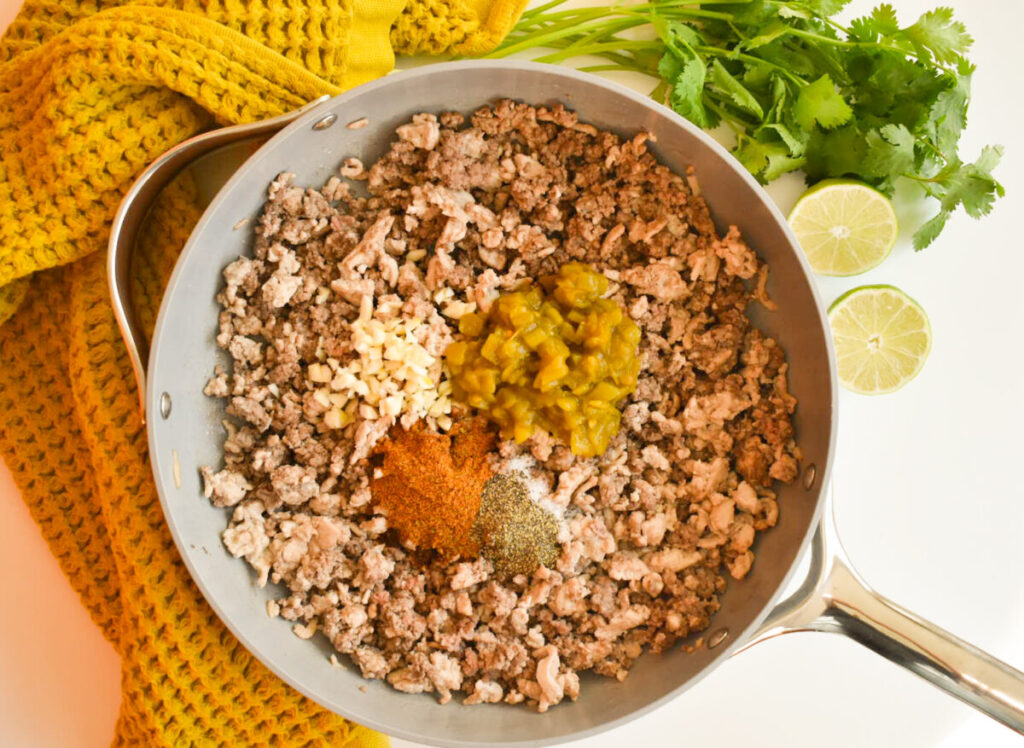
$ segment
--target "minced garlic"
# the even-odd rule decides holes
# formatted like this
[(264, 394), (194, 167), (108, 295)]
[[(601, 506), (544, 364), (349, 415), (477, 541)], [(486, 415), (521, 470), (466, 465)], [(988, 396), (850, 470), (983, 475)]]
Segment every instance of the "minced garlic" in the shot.
[[(396, 316), (383, 320), (373, 317), (373, 299), (368, 295), (363, 297), (358, 318), (351, 324), (352, 346), (359, 357), (345, 364), (333, 358), (310, 364), (306, 371), (306, 379), (313, 385), (321, 385), (314, 390), (313, 398), (326, 409), (321, 422), (329, 429), (342, 428), (352, 422), (356, 416), (368, 420), (396, 418), (409, 413), (412, 422), (428, 416), (444, 431), (451, 427), (451, 383), (446, 378), (436, 383), (430, 376), (430, 370), (438, 362), (417, 340), (415, 332), (423, 321), (415, 318), (403, 319)], [(395, 314), (397, 309), (380, 309), (385, 313)]]

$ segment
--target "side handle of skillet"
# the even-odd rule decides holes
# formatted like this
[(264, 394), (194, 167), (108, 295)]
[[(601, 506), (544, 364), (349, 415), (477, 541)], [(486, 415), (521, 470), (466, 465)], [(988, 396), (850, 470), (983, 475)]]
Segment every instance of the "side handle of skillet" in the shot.
[(149, 353), (149, 343), (136, 316), (130, 292), (130, 283), (134, 248), (138, 233), (153, 201), (165, 186), (194, 160), (220, 147), (245, 139), (271, 135), (331, 97), (324, 95), (297, 109), (274, 118), (212, 130), (190, 138), (164, 153), (142, 172), (126, 193), (115, 215), (108, 243), (107, 271), (109, 292), (115, 316), (129, 355), (138, 387), (140, 412), (145, 420), (145, 402), (146, 370)]
[(849, 563), (837, 534), (830, 500), (826, 500), (824, 511), (813, 540), (810, 573), (799, 590), (773, 610), (757, 633), (737, 651), (742, 651), (759, 642), (787, 633), (810, 631), (840, 633), (923, 678), (953, 696), (983, 712), (1019, 733), (1024, 734), (1024, 673), (896, 604), (876, 592), (865, 583)]

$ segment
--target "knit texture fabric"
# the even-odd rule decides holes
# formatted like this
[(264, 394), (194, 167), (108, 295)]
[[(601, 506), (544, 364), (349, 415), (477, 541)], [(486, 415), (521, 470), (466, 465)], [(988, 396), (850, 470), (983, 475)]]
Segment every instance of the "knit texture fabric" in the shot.
[[(224, 627), (193, 584), (167, 530), (153, 484), (130, 365), (106, 294), (105, 247), (116, 206), (136, 175), (162, 151), (216, 123), (238, 123), (279, 115), (323, 94), (332, 94), (389, 72), (396, 52), (474, 54), (490, 48), (511, 28), (526, 0), (139, 0), (29, 0), (0, 42), (0, 450), (48, 544), (92, 617), (122, 658), (122, 703), (114, 746), (384, 746), (388, 739), (330, 713), (288, 687), (249, 654)], [(164, 283), (201, 210), (197, 189), (186, 173), (163, 191), (142, 233), (132, 291), (143, 325), (151, 330)]]

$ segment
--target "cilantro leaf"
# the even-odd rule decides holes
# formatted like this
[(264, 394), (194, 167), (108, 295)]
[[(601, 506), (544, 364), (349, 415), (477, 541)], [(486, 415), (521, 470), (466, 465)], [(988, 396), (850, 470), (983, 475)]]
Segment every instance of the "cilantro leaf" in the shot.
[(762, 46), (757, 50), (758, 56), (770, 64), (789, 71), (794, 75), (802, 79), (811, 79), (820, 74), (815, 61), (807, 49), (803, 46), (791, 44), (786, 38), (780, 38)]
[(836, 177), (859, 176), (867, 181), (872, 180), (859, 172), (867, 146), (865, 136), (855, 121), (841, 127), (826, 131), (816, 129), (810, 135), (807, 146), (804, 170), (809, 181), (813, 182), (825, 178)]
[(938, 214), (923, 224), (913, 235), (913, 245), (915, 250), (919, 251), (930, 245), (934, 241), (945, 226), (948, 220), (951, 215), (950, 211), (941, 210)]
[(878, 185), (886, 192), (891, 192), (893, 181), (913, 169), (915, 160), (915, 138), (905, 126), (890, 124), (877, 129), (870, 130), (865, 136), (866, 149), (861, 167), (862, 173), (880, 180)]
[(804, 129), (811, 130), (816, 124), (826, 129), (833, 128), (848, 122), (854, 113), (842, 96), (836, 89), (828, 74), (824, 74), (814, 82), (801, 88), (793, 107), (794, 120)]
[(777, 39), (787, 33), (791, 27), (780, 19), (769, 24), (764, 28), (755, 36), (749, 40), (745, 40), (739, 45), (742, 49), (751, 50), (756, 49)]
[(851, 0), (802, 0), (801, 4), (817, 16), (831, 16), (840, 12)]
[(927, 222), (914, 234), (914, 248), (920, 250), (932, 242), (957, 207), (962, 206), (970, 217), (979, 218), (990, 212), (996, 198), (1005, 195), (1004, 187), (990, 174), (1001, 158), (1003, 151), (1002, 146), (986, 146), (974, 163), (963, 164), (954, 158), (941, 173), (929, 180), (922, 182), (925, 191), (940, 202), (940, 213)]
[(991, 212), (995, 197), (1004, 195), (1004, 187), (991, 176), (991, 170), (999, 163), (1003, 150), (1001, 146), (986, 146), (975, 163), (969, 164), (960, 164), (954, 161), (937, 185), (937, 194), (943, 209), (952, 211), (961, 203), (970, 217), (979, 218)]
[(759, 93), (769, 97), (770, 89), (778, 78), (778, 74), (770, 66), (760, 63), (747, 63), (743, 68), (741, 79), (744, 85), (755, 94)]
[(781, 123), (770, 123), (764, 125), (754, 133), (763, 138), (768, 133), (772, 133), (778, 137), (785, 145), (790, 155), (794, 157), (802, 157), (806, 148), (806, 134), (798, 130), (788, 127)]
[(771, 83), (771, 95), (772, 103), (765, 120), (779, 122), (783, 121), (788, 115), (789, 109), (790, 92), (789, 87), (781, 75), (775, 74), (770, 77)]
[(672, 108), (680, 114), (701, 127), (706, 128), (713, 126), (703, 102), (703, 94), (706, 75), (706, 68), (704, 62), (696, 58), (692, 58), (684, 63), (672, 86), (669, 97)]
[(671, 52), (667, 52), (662, 55), (659, 61), (657, 68), (659, 76), (665, 81), (671, 83), (679, 76), (683, 69), (684, 61)]
[(750, 91), (734, 78), (719, 60), (715, 59), (711, 66), (711, 83), (719, 91), (727, 96), (739, 108), (754, 115), (760, 119), (764, 117), (764, 111), (760, 104)]
[(679, 43), (693, 52), (693, 47), (700, 45), (703, 41), (697, 30), (687, 24), (678, 22), (668, 22), (666, 32), (672, 40)]
[(855, 69), (852, 86), (857, 117), (864, 120), (875, 119), (878, 125), (889, 123), (902, 124), (913, 132), (918, 132), (928, 122), (931, 109), (938, 96), (956, 82), (953, 77), (944, 71), (925, 70), (912, 62), (888, 52), (876, 52), (869, 54), (854, 55), (851, 59), (851, 66)]
[(876, 44), (880, 37), (877, 29), (872, 23), (870, 18), (866, 17), (862, 17), (851, 20), (849, 40), (863, 44)]
[(953, 10), (947, 7), (941, 7), (924, 13), (915, 24), (903, 30), (902, 34), (910, 41), (922, 56), (929, 54), (939, 63), (952, 63), (957, 61), (969, 48), (974, 41), (961, 22), (953, 20)]
[(881, 36), (891, 36), (897, 33), (900, 29), (896, 12), (892, 5), (888, 3), (883, 3), (873, 9), (869, 17), (871, 27)]
[(777, 4), (766, 0), (747, 0), (743, 1), (716, 6), (715, 10), (730, 14), (735, 25), (752, 27), (762, 26), (778, 15), (782, 8), (786, 7), (788, 3)]
[(801, 168), (804, 159), (792, 157), (785, 146), (779, 143), (766, 143), (755, 138), (740, 136), (736, 147), (732, 152), (744, 166), (761, 181), (766, 182), (772, 181), (783, 174)]
[(811, 18), (810, 12), (802, 9), (800, 7), (787, 4), (779, 5), (778, 12), (780, 18), (787, 19), (800, 19), (807, 20)]
[(965, 62), (962, 63), (952, 86), (939, 93), (930, 110), (928, 132), (934, 137), (936, 149), (947, 157), (956, 156), (957, 146), (962, 130), (966, 124), (967, 106), (970, 95), (971, 75), (974, 67)]
[[(999, 164), (1005, 149), (1000, 145), (994, 146), (987, 146), (983, 148), (981, 153), (973, 165), (978, 172), (982, 173), (987, 177), (991, 178), (991, 171)], [(1000, 184), (997, 191), (1000, 197), (1004, 194), (1004, 191)]]
[(775, 180), (784, 174), (800, 169), (804, 162), (804, 158), (794, 158), (790, 156), (782, 149), (773, 149), (768, 155), (768, 164), (761, 178), (766, 182), (770, 182)]

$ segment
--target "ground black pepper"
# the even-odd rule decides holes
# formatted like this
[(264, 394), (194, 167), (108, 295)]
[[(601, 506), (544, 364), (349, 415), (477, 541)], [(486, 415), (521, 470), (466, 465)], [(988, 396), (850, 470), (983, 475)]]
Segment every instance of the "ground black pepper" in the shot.
[(557, 556), (557, 520), (552, 514), (532, 501), (523, 480), (519, 476), (499, 474), (490, 478), (485, 485), (481, 496), (480, 509), (473, 531), (473, 539), (479, 546), (481, 555), (493, 562), (498, 576), (509, 577), (519, 574), (530, 574), (539, 566), (552, 564)]

